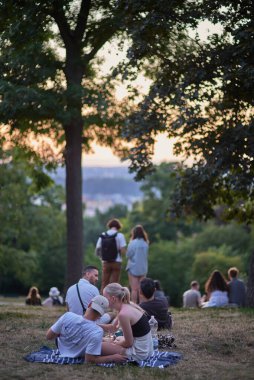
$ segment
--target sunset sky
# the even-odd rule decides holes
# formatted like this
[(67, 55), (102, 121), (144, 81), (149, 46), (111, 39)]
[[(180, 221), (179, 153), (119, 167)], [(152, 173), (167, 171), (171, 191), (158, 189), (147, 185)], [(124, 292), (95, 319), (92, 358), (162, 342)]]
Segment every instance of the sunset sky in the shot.
[[(121, 163), (119, 159), (115, 156), (113, 154), (110, 148), (101, 147), (99, 146), (93, 145), (94, 154), (84, 155), (83, 158), (83, 162), (85, 166), (112, 166), (127, 165), (127, 163)], [(157, 142), (155, 147), (154, 162), (157, 164), (163, 161), (167, 161), (180, 160), (177, 158), (173, 155), (173, 141), (169, 140), (165, 135), (158, 136)]]
[[(87, 166), (110, 166), (127, 165), (127, 163), (121, 163), (117, 157), (113, 155), (111, 149), (103, 147), (98, 146), (94, 144), (93, 147), (94, 154), (84, 155), (83, 158), (83, 164)], [(153, 162), (157, 164), (163, 161), (170, 161), (181, 160), (181, 157), (177, 157), (173, 155), (173, 140), (169, 140), (165, 134), (158, 136), (156, 145), (155, 146), (155, 150)], [(104, 50), (102, 51), (101, 56), (109, 55), (105, 62), (103, 71), (107, 72), (110, 68), (110, 67), (118, 62), (124, 57), (124, 53), (114, 53), (114, 47), (111, 43), (111, 45), (106, 45)], [(199, 26), (196, 31), (190, 31), (190, 35), (194, 36), (196, 32), (197, 32), (202, 40), (206, 40), (207, 36), (215, 32), (219, 33), (223, 30), (219, 24), (215, 26), (207, 21), (203, 21)], [(145, 79), (141, 75), (137, 82), (137, 86), (138, 86), (146, 92), (148, 88), (148, 82), (143, 80)], [(117, 94), (119, 98), (123, 97), (127, 94), (123, 85), (118, 89)]]

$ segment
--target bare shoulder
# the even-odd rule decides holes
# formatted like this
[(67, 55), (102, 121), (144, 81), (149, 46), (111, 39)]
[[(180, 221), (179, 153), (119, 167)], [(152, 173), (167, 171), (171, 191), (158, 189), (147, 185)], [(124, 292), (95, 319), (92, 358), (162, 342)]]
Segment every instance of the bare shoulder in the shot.
[(132, 324), (136, 323), (140, 318), (142, 316), (142, 312), (131, 305), (125, 304), (127, 305), (124, 305), (118, 315), (119, 321), (124, 321), (128, 320)]

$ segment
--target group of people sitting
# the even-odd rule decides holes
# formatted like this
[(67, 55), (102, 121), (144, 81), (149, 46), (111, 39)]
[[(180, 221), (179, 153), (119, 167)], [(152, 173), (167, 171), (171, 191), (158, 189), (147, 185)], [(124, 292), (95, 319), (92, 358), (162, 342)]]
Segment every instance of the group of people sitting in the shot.
[(228, 270), (229, 281), (226, 280), (220, 271), (214, 270), (208, 279), (205, 284), (205, 295), (201, 297), (199, 289), (199, 284), (196, 280), (191, 282), (191, 288), (183, 293), (183, 307), (200, 307), (204, 308), (211, 307), (221, 307), (225, 306), (244, 307), (246, 304), (246, 290), (244, 282), (238, 278), (239, 272), (238, 268), (233, 267)]
[[(103, 295), (100, 295), (98, 289), (95, 285), (98, 280), (98, 269), (93, 266), (87, 266), (83, 272), (83, 276), (78, 283), (73, 285), (67, 290), (66, 297), (66, 306), (68, 311), (47, 331), (47, 339), (53, 339), (57, 338), (58, 343), (58, 347), (62, 356), (74, 357), (84, 356), (86, 361), (94, 363), (117, 362), (121, 362), (127, 359), (136, 360), (144, 360), (153, 354), (153, 342), (149, 323), (151, 307), (154, 303), (153, 315), (158, 318), (159, 328), (170, 327), (168, 309), (168, 305), (166, 297), (159, 299), (155, 301), (154, 295), (155, 289), (155, 284), (152, 279), (146, 278), (142, 280), (140, 292), (142, 300), (140, 305), (131, 302), (129, 289), (117, 283), (110, 283), (103, 290)], [(114, 336), (114, 334), (120, 327), (122, 335), (118, 336)], [(104, 337), (105, 334), (110, 334), (110, 337)], [(145, 310), (145, 305), (150, 306)]]
[(27, 296), (25, 301), (26, 305), (37, 306), (49, 306), (47, 307), (55, 306), (64, 305), (64, 301), (63, 298), (60, 294), (60, 292), (57, 287), (51, 287), (49, 291), (49, 297), (42, 301), (39, 291), (37, 287), (34, 286), (29, 289), (28, 296)]
[[(129, 289), (117, 283), (111, 283), (105, 286), (101, 295), (96, 285), (99, 273), (98, 268), (90, 265), (85, 268), (81, 279), (67, 290), (65, 301), (67, 311), (51, 326), (46, 335), (47, 339), (55, 339), (61, 356), (74, 357), (84, 356), (86, 362), (96, 363), (121, 362), (128, 360), (145, 360), (153, 354), (154, 349), (149, 320), (153, 315), (158, 323), (158, 329), (171, 329), (172, 321), (168, 299), (160, 288), (159, 283), (150, 278), (144, 278), (140, 281), (139, 296), (139, 304), (132, 302)], [(245, 288), (243, 282), (237, 279), (239, 273), (237, 268), (231, 268), (228, 272), (230, 280), (227, 284), (222, 274), (216, 270), (212, 273), (205, 285), (206, 296), (202, 298), (199, 289), (199, 285), (196, 280), (191, 283), (191, 289), (185, 292), (183, 296), (184, 307), (203, 307), (226, 306), (229, 302), (241, 306), (245, 306)], [(45, 300), (46, 304), (53, 306), (53, 298), (60, 295), (57, 288), (51, 288), (49, 293), (51, 301)], [(39, 296), (33, 288), (31, 292), (38, 303), (42, 304)], [(31, 302), (27, 297), (27, 303)]]
[[(56, 339), (58, 348), (62, 357), (77, 357), (84, 356), (86, 362), (96, 363), (117, 362), (122, 362), (128, 359), (133, 360), (145, 360), (153, 354), (153, 342), (149, 322), (150, 318), (153, 314), (158, 322), (158, 329), (169, 329), (172, 324), (168, 301), (162, 290), (158, 290), (158, 283), (150, 278), (144, 278), (140, 284), (140, 305), (131, 302), (129, 289), (117, 283), (110, 283), (103, 290), (102, 296), (96, 286), (99, 273), (98, 268), (90, 265), (84, 268), (82, 278), (67, 290), (65, 301), (67, 311), (51, 326), (46, 335), (47, 339)], [(51, 287), (50, 299), (54, 293)], [(157, 291), (158, 296), (154, 297)]]

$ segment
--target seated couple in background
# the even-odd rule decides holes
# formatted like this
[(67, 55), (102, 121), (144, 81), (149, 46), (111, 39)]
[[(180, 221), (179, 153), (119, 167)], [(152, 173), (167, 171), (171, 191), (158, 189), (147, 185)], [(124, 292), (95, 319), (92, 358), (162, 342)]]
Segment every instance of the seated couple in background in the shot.
[(201, 307), (221, 307), (229, 305), (234, 306), (238, 306), (240, 307), (245, 306), (246, 292), (245, 286), (243, 281), (237, 279), (239, 271), (237, 268), (233, 267), (228, 270), (228, 274), (230, 281), (227, 283), (223, 275), (217, 270), (213, 271), (211, 275), (205, 284), (205, 288), (206, 296), (202, 297)]

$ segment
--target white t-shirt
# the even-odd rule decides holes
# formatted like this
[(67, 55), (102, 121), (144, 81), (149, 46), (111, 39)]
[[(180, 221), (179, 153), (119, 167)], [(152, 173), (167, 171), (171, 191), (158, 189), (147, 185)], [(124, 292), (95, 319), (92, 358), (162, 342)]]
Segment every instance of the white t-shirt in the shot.
[[(117, 231), (116, 241), (117, 247), (119, 252), (120, 252), (120, 249), (126, 247), (126, 241), (124, 235), (116, 230), (117, 229), (113, 228), (111, 230), (110, 228), (107, 232), (108, 235), (112, 235), (116, 233)], [(118, 253), (117, 257), (115, 261), (118, 262), (122, 262), (122, 258), (121, 255), (122, 254)], [(99, 237), (99, 238), (96, 245), (96, 249), (99, 248), (101, 248), (101, 237)]]
[[(80, 279), (78, 283), (79, 290), (81, 299), (84, 305), (84, 306), (86, 310), (91, 301), (93, 297), (94, 297), (100, 294), (98, 288), (85, 279)], [(68, 309), (71, 313), (72, 312), (81, 316), (84, 314), (82, 306), (79, 298), (78, 295), (76, 284), (73, 284), (67, 291), (66, 297), (66, 301), (68, 305)], [(96, 321), (98, 322), (96, 323), (109, 323), (111, 319), (110, 314), (106, 313)]]
[(100, 355), (103, 335), (103, 330), (93, 321), (88, 320), (83, 317), (78, 315), (71, 312), (67, 312), (61, 316), (58, 320), (51, 328), (53, 332), (60, 335), (58, 338), (58, 346), (60, 353), (60, 357), (78, 357), (83, 356), (87, 353), (93, 355)]
[[(86, 310), (93, 297), (99, 295), (99, 291), (98, 288), (85, 279), (80, 279), (78, 283), (79, 290), (81, 298), (85, 308)], [(68, 303), (68, 309), (72, 312), (79, 315), (84, 315), (81, 303), (79, 299), (76, 284), (74, 284), (67, 290), (66, 299), (65, 301)]]

